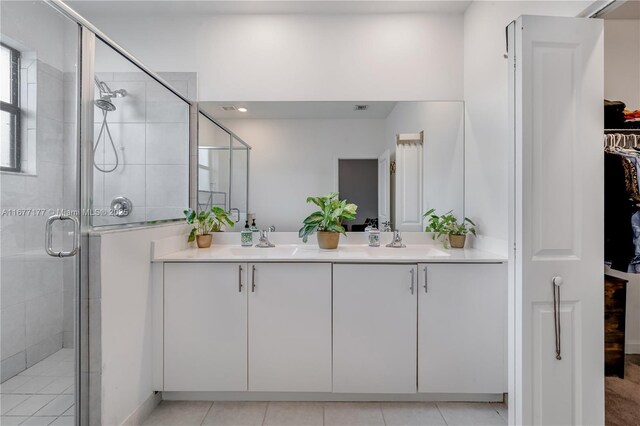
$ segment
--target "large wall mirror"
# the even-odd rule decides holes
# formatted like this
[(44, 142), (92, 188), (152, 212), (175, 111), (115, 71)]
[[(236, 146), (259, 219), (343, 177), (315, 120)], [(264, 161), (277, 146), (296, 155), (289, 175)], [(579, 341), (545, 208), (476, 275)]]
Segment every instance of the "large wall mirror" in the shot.
[[(350, 232), (362, 231), (369, 222), (377, 223), (381, 229), (388, 220), (390, 228), (408, 231), (424, 230), (422, 214), (432, 207), (442, 212), (451, 210), (459, 217), (464, 216), (464, 103), (460, 101), (442, 102), (358, 102), (200, 102), (200, 109), (216, 121), (200, 122), (199, 171), (199, 200), (206, 195), (228, 210), (237, 208), (240, 213), (238, 231), (244, 224), (244, 220), (254, 218), (259, 229), (275, 226), (277, 231), (298, 231), (302, 221), (315, 207), (306, 203), (306, 197), (339, 192), (339, 196), (359, 205), (357, 220), (346, 224)], [(244, 189), (248, 194), (241, 204), (230, 205), (228, 199), (236, 200)], [(251, 146), (251, 160), (249, 164), (246, 144)], [(229, 195), (223, 195), (221, 188), (229, 188)], [(245, 143), (234, 142), (234, 134)], [(231, 175), (231, 184), (224, 179)]]

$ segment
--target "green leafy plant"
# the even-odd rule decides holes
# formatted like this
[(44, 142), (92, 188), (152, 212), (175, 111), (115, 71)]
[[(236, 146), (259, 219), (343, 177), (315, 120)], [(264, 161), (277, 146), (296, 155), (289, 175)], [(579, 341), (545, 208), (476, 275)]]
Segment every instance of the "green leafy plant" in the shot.
[(354, 220), (356, 217), (357, 205), (338, 199), (338, 193), (332, 193), (326, 196), (310, 197), (307, 198), (307, 203), (314, 203), (321, 209), (314, 212), (303, 221), (303, 225), (299, 232), (299, 236), (306, 243), (309, 236), (317, 231), (337, 232), (345, 235), (345, 230), (342, 225), (342, 221), (349, 220)]
[(235, 226), (233, 222), (226, 211), (219, 207), (213, 207), (209, 210), (205, 210), (198, 212), (192, 209), (184, 210), (187, 223), (194, 225), (188, 237), (188, 242), (194, 241), (197, 235), (205, 235), (214, 232), (221, 232), (223, 224), (231, 227)]
[(466, 235), (470, 233), (476, 236), (475, 223), (466, 217), (460, 224), (451, 211), (441, 215), (435, 215), (435, 209), (431, 209), (424, 214), (423, 217), (429, 217), (425, 230), (427, 232), (434, 232), (433, 239), (439, 238), (444, 235)]

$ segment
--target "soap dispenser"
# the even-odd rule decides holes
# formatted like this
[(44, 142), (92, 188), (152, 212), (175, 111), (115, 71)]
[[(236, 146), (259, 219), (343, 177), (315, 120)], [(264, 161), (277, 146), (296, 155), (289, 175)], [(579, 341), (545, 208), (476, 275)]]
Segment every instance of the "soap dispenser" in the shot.
[(253, 232), (258, 232), (258, 229), (255, 222), (255, 217), (252, 221), (252, 226), (251, 224), (250, 230)]
[(245, 223), (244, 229), (241, 230), (241, 245), (244, 246), (252, 246), (253, 244), (253, 233), (249, 226), (248, 221), (248, 219)]

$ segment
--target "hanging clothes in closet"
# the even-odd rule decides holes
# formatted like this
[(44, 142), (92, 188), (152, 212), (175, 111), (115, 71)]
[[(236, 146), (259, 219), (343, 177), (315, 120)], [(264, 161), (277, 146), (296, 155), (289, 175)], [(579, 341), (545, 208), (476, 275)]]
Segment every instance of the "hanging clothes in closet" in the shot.
[(605, 135), (605, 262), (613, 269), (631, 273), (640, 273), (640, 189), (638, 176), (640, 172), (640, 134), (631, 134), (611, 133)]

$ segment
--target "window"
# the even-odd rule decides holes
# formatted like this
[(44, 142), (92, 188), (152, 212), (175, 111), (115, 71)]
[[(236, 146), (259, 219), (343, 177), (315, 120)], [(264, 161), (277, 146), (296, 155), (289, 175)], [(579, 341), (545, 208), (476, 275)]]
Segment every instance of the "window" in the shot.
[(0, 141), (1, 145), (0, 150), (0, 170), (5, 171), (19, 172), (21, 164), (20, 135), (20, 110), (19, 97), (20, 53), (16, 50), (0, 43), (0, 62), (1, 66), (0, 75), (0, 124), (1, 128)]

